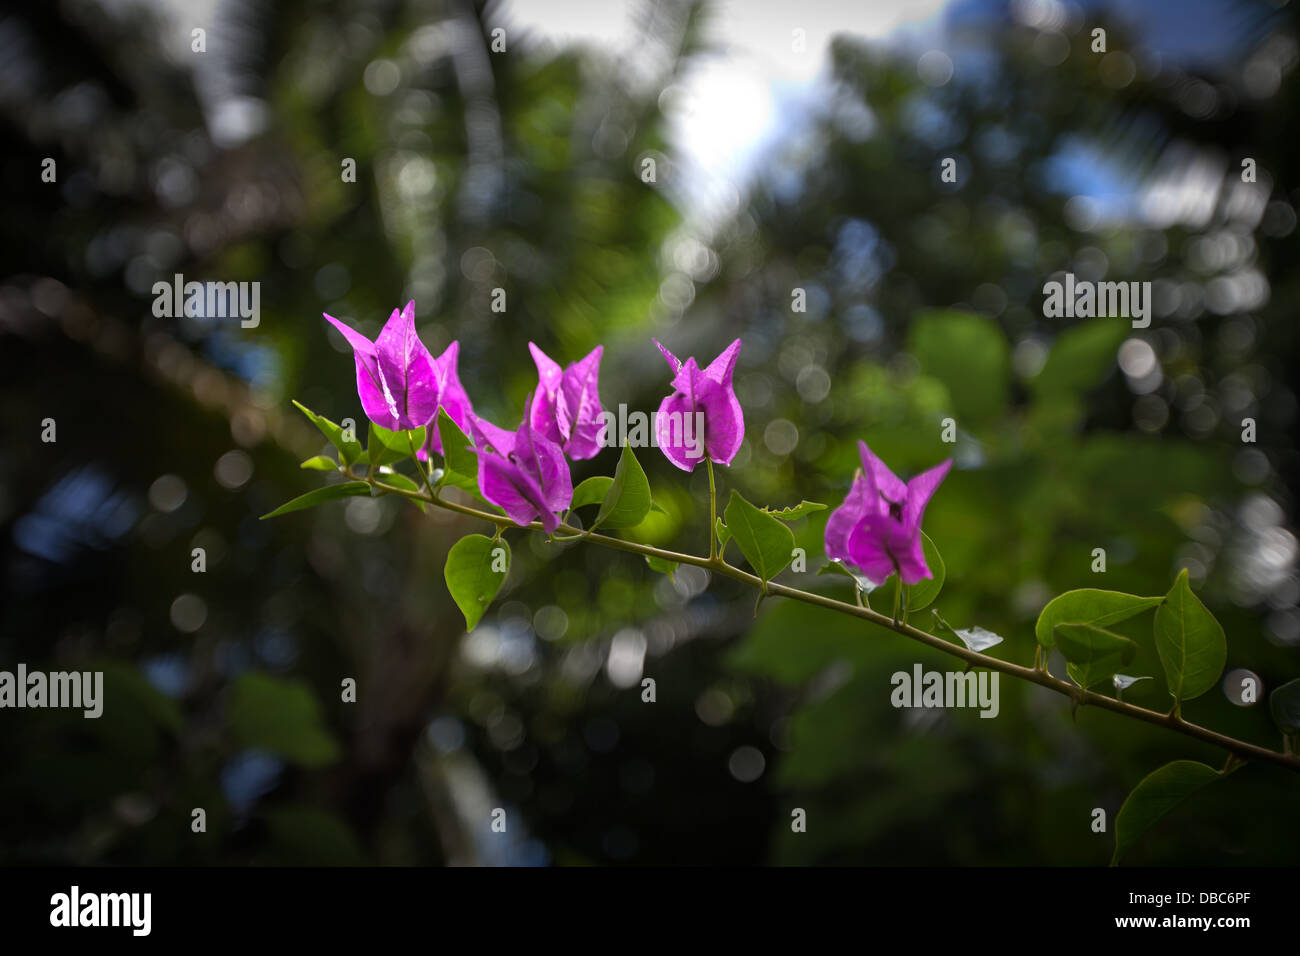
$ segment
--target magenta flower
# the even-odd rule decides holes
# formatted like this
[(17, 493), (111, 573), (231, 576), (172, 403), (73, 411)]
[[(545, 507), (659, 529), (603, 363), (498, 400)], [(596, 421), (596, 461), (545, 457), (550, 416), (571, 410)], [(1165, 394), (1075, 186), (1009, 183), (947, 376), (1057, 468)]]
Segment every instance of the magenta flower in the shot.
[(738, 452), (744, 437), (743, 412), (735, 394), (732, 382), (735, 364), (741, 347), (741, 339), (736, 339), (702, 372), (692, 356), (684, 364), (656, 340), (656, 344), (665, 357), (674, 374), (672, 385), (674, 392), (663, 400), (658, 411), (655, 426), (657, 440), (666, 457), (679, 468), (690, 473), (706, 457), (716, 463), (728, 465)]
[(879, 587), (892, 573), (898, 573), (903, 584), (910, 585), (933, 576), (924, 558), (921, 535), (921, 521), (927, 503), (952, 466), (951, 459), (914, 477), (905, 485), (869, 448), (864, 441), (859, 443), (863, 471), (856, 478), (843, 504), (832, 513), (827, 522), (824, 538), (827, 557), (856, 565), (864, 576)]
[(548, 534), (560, 526), (556, 513), (569, 508), (573, 495), (573, 487), (568, 463), (559, 445), (532, 426), (527, 410), (524, 419), (514, 434), (478, 419), (474, 423), (479, 465), (478, 486), (484, 498), (502, 508), (514, 523), (523, 527), (538, 518)]
[(559, 445), (572, 460), (593, 458), (601, 449), (602, 408), (598, 391), (598, 375), (603, 346), (598, 346), (585, 357), (563, 369), (531, 341), (529, 347), (538, 370), (539, 388), (531, 410), (531, 422), (534, 428)]
[[(459, 378), (458, 369), (459, 342), (453, 340), (434, 363), (438, 392), (438, 404), (463, 432), (470, 432), (474, 418), (472, 403)], [(427, 447), (440, 455), (444, 453), (442, 442), (436, 426), (436, 420), (430, 420), (428, 431)], [(420, 459), (426, 459), (425, 451), (421, 448)]]
[[(376, 424), (391, 430), (408, 430), (430, 425), (428, 443), (437, 453), (443, 451), (434, 420), (440, 405), (462, 429), (468, 428), (473, 413), (470, 400), (459, 380), (457, 366), (459, 345), (454, 340), (437, 360), (433, 358), (416, 333), (412, 300), (404, 309), (394, 311), (374, 342), (328, 314), (323, 315), (344, 337), (353, 349), (356, 366), (358, 394), (367, 417)], [(426, 457), (422, 448), (419, 457)]]

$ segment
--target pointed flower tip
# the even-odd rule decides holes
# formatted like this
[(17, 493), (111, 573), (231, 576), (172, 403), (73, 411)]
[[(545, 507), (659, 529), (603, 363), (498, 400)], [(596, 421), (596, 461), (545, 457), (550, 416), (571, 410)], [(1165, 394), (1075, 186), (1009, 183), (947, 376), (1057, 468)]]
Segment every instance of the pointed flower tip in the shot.
[(674, 374), (675, 375), (681, 371), (683, 364), (680, 360), (661, 343), (657, 339), (651, 338), (654, 343), (664, 356)]

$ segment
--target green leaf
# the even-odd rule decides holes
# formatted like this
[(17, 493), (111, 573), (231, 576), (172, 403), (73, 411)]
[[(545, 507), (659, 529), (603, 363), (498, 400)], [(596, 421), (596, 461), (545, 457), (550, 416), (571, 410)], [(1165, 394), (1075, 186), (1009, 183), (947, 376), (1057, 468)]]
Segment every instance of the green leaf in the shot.
[(443, 450), (445, 468), (440, 484), (449, 484), (478, 495), (478, 460), (476, 452), (472, 448), (471, 440), (440, 405), (436, 425)]
[(672, 580), (678, 565), (676, 562), (650, 555), (646, 555), (645, 559), (648, 566), (653, 570), (660, 573), (667, 574)]
[(413, 430), (393, 431), (370, 422), (367, 454), (372, 468), (395, 463), (411, 457), (424, 445), (427, 435), (426, 429), (422, 427)]
[(986, 317), (958, 311), (942, 311), (921, 314), (912, 320), (907, 351), (916, 358), (923, 373), (941, 381), (947, 388), (954, 412), (959, 413), (962, 421), (981, 422), (996, 418), (1007, 405), (1010, 377), (1010, 349), (1006, 338), (996, 321)]
[(1143, 779), (1128, 796), (1121, 807), (1115, 821), (1116, 843), (1111, 865), (1116, 865), (1123, 854), (1129, 850), (1143, 834), (1193, 794), (1219, 778), (1221, 773), (1202, 763), (1188, 760), (1178, 760), (1161, 767)]
[(1276, 688), (1270, 695), (1269, 702), (1270, 711), (1274, 721), (1280, 730), (1289, 736), (1300, 734), (1300, 677)]
[(318, 415), (294, 399), (293, 404), (312, 422), (339, 452), (342, 461), (350, 466), (361, 458), (362, 450), (360, 444), (354, 440), (350, 441), (344, 439), (343, 428), (328, 419)]
[(1183, 568), (1155, 615), (1155, 638), (1156, 648), (1165, 671), (1170, 692), (1177, 702), (1198, 697), (1217, 683), (1226, 663), (1227, 651), (1224, 629), (1190, 589), (1187, 570)]
[(327, 456), (315, 456), (304, 461), (300, 464), (300, 468), (309, 470), (324, 471), (336, 471), (339, 467), (337, 462)]
[(1048, 603), (1040, 614), (1035, 627), (1036, 640), (1045, 648), (1054, 647), (1054, 627), (1061, 623), (1084, 623), (1104, 627), (1126, 620), (1162, 603), (1163, 597), (1140, 597), (1121, 592), (1087, 588), (1065, 592)]
[(312, 507), (330, 501), (352, 496), (368, 495), (371, 489), (366, 482), (352, 481), (326, 486), (312, 491), (291, 500), (266, 515), (261, 516), (261, 520)]
[(1127, 638), (1091, 624), (1077, 623), (1060, 623), (1054, 629), (1056, 644), (1067, 661), (1069, 676), (1081, 687), (1086, 689), (1113, 676), (1121, 667), (1132, 660), (1137, 650), (1137, 644)]
[(776, 518), (751, 504), (733, 490), (724, 513), (726, 528), (755, 572), (765, 583), (778, 573), (791, 561), (795, 540), (789, 528)]
[(641, 524), (650, 510), (651, 498), (650, 488), (645, 474), (630, 447), (624, 445), (612, 483), (603, 500), (591, 530), (603, 525), (611, 529), (629, 528)]
[[(924, 609), (936, 599), (942, 589), (946, 576), (946, 567), (936, 546), (926, 533), (922, 532), (922, 547), (926, 562), (933, 576), (929, 579), (923, 579), (907, 589), (907, 610), (910, 612)], [(877, 591), (876, 603), (880, 608), (893, 608), (894, 590), (899, 584), (898, 574), (892, 574)]]
[(731, 535), (723, 521), (722, 517), (718, 516), (715, 520), (715, 531), (719, 544), (719, 555), (723, 554), (727, 543), (730, 539)]
[(459, 540), (449, 551), (444, 571), (444, 575), (450, 594), (464, 615), (468, 631), (472, 631), (500, 589), (509, 572), (511, 553), (507, 542), (502, 538), (493, 539), (482, 535), (470, 534)]
[(304, 681), (278, 679), (262, 673), (250, 672), (238, 678), (232, 690), (229, 712), (231, 730), (241, 746), (269, 750), (298, 765), (309, 768), (322, 767), (336, 762), (339, 752), (337, 744), (325, 728), (317, 699)]
[(615, 479), (607, 476), (593, 476), (582, 481), (575, 489), (573, 498), (570, 506), (571, 511), (583, 506), (602, 503)]
[(777, 510), (763, 509), (773, 516), (784, 521), (790, 521), (827, 508), (827, 505), (803, 499), (799, 505), (789, 507)]

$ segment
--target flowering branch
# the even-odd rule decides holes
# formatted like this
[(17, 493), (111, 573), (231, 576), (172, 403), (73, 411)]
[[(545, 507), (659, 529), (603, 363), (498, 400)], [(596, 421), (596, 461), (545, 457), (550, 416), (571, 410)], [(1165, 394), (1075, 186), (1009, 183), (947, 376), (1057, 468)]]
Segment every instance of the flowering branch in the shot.
[[(1189, 722), (1170, 712), (1164, 714), (1078, 687), (1039, 668), (1021, 666), (967, 648), (867, 608), (771, 581), (766, 583), (767, 593), (857, 617), (963, 660), (970, 667), (980, 667), (1028, 681), (1070, 698), (1077, 705), (1091, 705), (1137, 720), (1165, 728), (1220, 748), (1244, 760), (1262, 760), (1300, 773), (1300, 756), (1267, 749)], [(612, 549), (707, 569), (760, 589), (765, 583), (757, 576), (732, 565), (716, 553), (707, 558), (588, 531), (561, 522), (556, 540), (584, 540)], [(363, 481), (380, 493), (396, 495), (430, 504), (464, 516), (485, 521), (503, 529), (515, 526), (510, 518), (454, 502), (436, 494), (416, 492), (393, 486), (349, 469), (344, 472), (350, 479)], [(526, 530), (546, 531), (538, 521), (522, 527)]]
[[(734, 491), (719, 517), (714, 465), (730, 465), (742, 445), (746, 426), (731, 380), (742, 343), (737, 338), (703, 369), (692, 356), (683, 362), (657, 342), (674, 378), (653, 423), (656, 444), (671, 464), (688, 474), (704, 462), (709, 480), (708, 557), (654, 547), (600, 532), (641, 525), (654, 505), (645, 471), (625, 442), (613, 477), (594, 476), (574, 487), (569, 461), (593, 458), (607, 442), (610, 414), (601, 409), (598, 382), (601, 346), (565, 368), (530, 343), (539, 378), (517, 430), (502, 428), (477, 415), (458, 378), (456, 342), (435, 359), (415, 334), (413, 304), (395, 311), (374, 341), (326, 315), (353, 349), (359, 398), (372, 424), (364, 451), (350, 431), (298, 405), (338, 451), (338, 461), (321, 455), (302, 463), (304, 468), (340, 472), (349, 480), (304, 494), (266, 517), (353, 495), (392, 494), (487, 522), (496, 528), (492, 537), (468, 534), (450, 548), (443, 576), (471, 631), (499, 592), (509, 570), (508, 527), (542, 531), (553, 541), (581, 540), (643, 556), (654, 570), (670, 574), (678, 564), (697, 566), (757, 588), (760, 602), (772, 594), (864, 620), (979, 667), (1032, 683), (1070, 698), (1073, 712), (1088, 704), (1216, 746), (1229, 754), (1221, 771), (1194, 761), (1175, 761), (1155, 771), (1134, 787), (1116, 817), (1115, 863), (1143, 831), (1193, 792), (1253, 759), (1300, 772), (1294, 739), (1300, 732), (1300, 678), (1272, 690), (1270, 713), (1284, 736), (1278, 752), (1184, 721), (1180, 705), (1215, 688), (1227, 662), (1227, 640), (1222, 627), (1191, 590), (1185, 569), (1165, 595), (1143, 596), (1090, 588), (1067, 591), (1046, 604), (1034, 627), (1037, 644), (1032, 666), (1017, 665), (982, 653), (1003, 639), (981, 628), (953, 629), (934, 611), (936, 623), (961, 641), (960, 645), (909, 624), (909, 615), (936, 601), (947, 574), (939, 549), (921, 527), (925, 508), (953, 465), (949, 459), (903, 482), (864, 442), (858, 442), (862, 465), (843, 503), (828, 515), (824, 532), (826, 568), (854, 581), (855, 604), (772, 581), (796, 554), (794, 535), (786, 523), (827, 506), (808, 501), (777, 511), (756, 507)], [(1153, 610), (1154, 640), (1174, 706), (1165, 714), (1124, 702), (1121, 691), (1141, 678), (1119, 673), (1136, 656), (1137, 644), (1109, 627)], [(872, 610), (864, 596), (877, 589), (893, 603), (890, 616)], [(1046, 661), (1054, 648), (1065, 658), (1069, 681), (1051, 675)], [(499, 513), (448, 499), (442, 492), (449, 484)], [(600, 506), (586, 530), (569, 520), (578, 507)], [(744, 571), (724, 559), (733, 540), (752, 570)], [(391, 467), (407, 460), (419, 471), (418, 483)], [(1115, 698), (1090, 690), (1101, 683), (1114, 684)], [(442, 455), (442, 468), (431, 471), (433, 454)]]

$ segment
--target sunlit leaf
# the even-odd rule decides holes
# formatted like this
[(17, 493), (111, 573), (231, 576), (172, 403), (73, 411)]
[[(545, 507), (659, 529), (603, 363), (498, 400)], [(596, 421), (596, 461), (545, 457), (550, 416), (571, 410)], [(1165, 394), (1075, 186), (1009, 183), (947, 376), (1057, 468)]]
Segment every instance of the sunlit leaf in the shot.
[(508, 574), (511, 556), (510, 548), (503, 538), (494, 539), (478, 534), (470, 534), (460, 539), (449, 551), (444, 570), (444, 577), (451, 596), (465, 617), (467, 629), (472, 631), (499, 591)]
[(745, 500), (738, 492), (733, 491), (724, 513), (726, 528), (757, 575), (766, 582), (791, 562), (794, 545), (794, 535), (785, 524)]
[(630, 446), (624, 445), (615, 474), (592, 526), (592, 530), (602, 525), (611, 529), (630, 528), (640, 524), (649, 512), (651, 503), (651, 495), (648, 481)]

